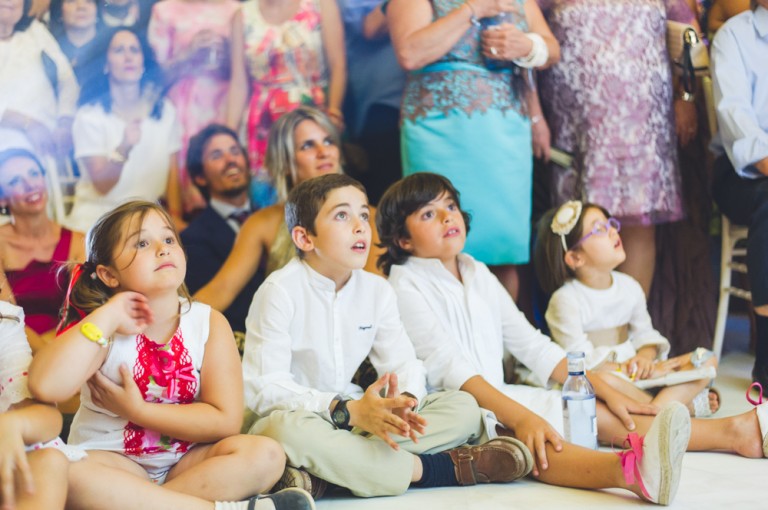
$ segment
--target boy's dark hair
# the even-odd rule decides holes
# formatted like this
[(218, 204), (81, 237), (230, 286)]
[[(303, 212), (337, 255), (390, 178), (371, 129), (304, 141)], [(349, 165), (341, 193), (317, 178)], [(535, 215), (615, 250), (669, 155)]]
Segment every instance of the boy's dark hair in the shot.
[[(555, 214), (559, 211), (560, 207), (549, 209), (539, 220), (534, 255), (534, 265), (536, 274), (542, 289), (549, 296), (565, 284), (569, 278), (575, 277), (574, 273), (566, 264), (564, 258), (566, 252), (563, 247), (561, 237), (552, 231), (551, 226)], [(582, 205), (581, 214), (570, 233), (565, 236), (566, 245), (570, 250), (584, 236), (584, 225), (583, 221), (587, 210), (594, 208), (600, 210), (608, 218), (612, 217), (603, 206), (587, 202)]]
[[(223, 134), (231, 136), (236, 143), (240, 144), (238, 136), (236, 132), (230, 128), (221, 124), (213, 123), (208, 125), (199, 132), (190, 138), (186, 159), (186, 168), (192, 182), (201, 192), (207, 202), (210, 198), (210, 194), (206, 186), (199, 185), (195, 180), (196, 177), (203, 175), (204, 167), (203, 155), (209, 141), (214, 137), (218, 135)], [(247, 151), (243, 150), (243, 154), (245, 159), (247, 170), (250, 166)]]
[(392, 265), (402, 265), (411, 254), (400, 246), (400, 240), (409, 238), (411, 234), (407, 231), (406, 218), (446, 192), (454, 200), (464, 219), (466, 232), (469, 233), (471, 217), (469, 213), (461, 209), (460, 194), (448, 178), (438, 174), (425, 172), (410, 175), (393, 184), (386, 190), (379, 203), (376, 215), (376, 224), (380, 239), (379, 246), (385, 248), (385, 252), (380, 255), (377, 261), (377, 266), (388, 276)]
[[(310, 234), (316, 234), (315, 227), (316, 218), (327, 199), (329, 193), (336, 189), (351, 186), (367, 195), (365, 188), (360, 182), (344, 174), (328, 174), (307, 180), (293, 187), (289, 193), (285, 206), (285, 223), (290, 234), (297, 225), (306, 229)], [(296, 246), (298, 256), (303, 258), (303, 252)]]

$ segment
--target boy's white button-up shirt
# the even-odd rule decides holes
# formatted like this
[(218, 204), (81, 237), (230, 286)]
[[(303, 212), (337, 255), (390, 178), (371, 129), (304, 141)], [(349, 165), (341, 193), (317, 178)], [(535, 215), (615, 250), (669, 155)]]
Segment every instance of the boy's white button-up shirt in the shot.
[(463, 281), (457, 280), (438, 259), (411, 257), (404, 264), (392, 266), (389, 280), (396, 292), (402, 318), (419, 358), (423, 360), (427, 369), (429, 386), (438, 389), (458, 389), (473, 376), (480, 375), (496, 388), (504, 384), (502, 357), (505, 349), (531, 370), (540, 384), (546, 385), (555, 367), (565, 356), (565, 352), (546, 336), (532, 326), (518, 309), (510, 296), (486, 265), (465, 254), (459, 254), (459, 268)]
[(246, 322), (246, 336), (243, 370), (246, 407), (261, 418), (276, 410), (305, 410), (321, 414), (324, 418), (329, 419), (328, 407), (337, 394), (358, 398), (362, 395), (362, 389), (350, 381), (363, 360), (368, 357), (379, 375), (389, 372), (397, 374), (400, 392), (409, 392), (421, 402), (426, 393), (425, 369), (416, 355), (400, 319), (395, 294), (387, 281), (380, 277), (360, 270), (353, 271), (350, 280), (337, 293), (334, 281), (318, 273), (302, 260), (294, 259), (282, 269), (271, 274), (255, 294)]

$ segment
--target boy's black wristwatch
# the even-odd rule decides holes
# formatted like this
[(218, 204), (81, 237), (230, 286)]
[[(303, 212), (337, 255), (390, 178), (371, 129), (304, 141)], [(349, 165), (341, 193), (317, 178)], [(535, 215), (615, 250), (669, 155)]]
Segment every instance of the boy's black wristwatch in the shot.
[(350, 430), (353, 428), (349, 425), (350, 417), (349, 411), (347, 408), (348, 399), (340, 398), (331, 414), (331, 419), (333, 423), (338, 429)]

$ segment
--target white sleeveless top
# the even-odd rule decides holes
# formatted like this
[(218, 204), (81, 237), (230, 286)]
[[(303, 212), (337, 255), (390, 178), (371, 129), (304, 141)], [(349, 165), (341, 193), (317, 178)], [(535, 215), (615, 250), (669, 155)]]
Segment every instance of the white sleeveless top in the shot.
[[(187, 301), (182, 300), (179, 328), (167, 344), (157, 344), (142, 334), (134, 335), (116, 335), (110, 345), (107, 357), (100, 370), (104, 375), (117, 384), (121, 383), (119, 368), (123, 363), (130, 368), (135, 381), (146, 402), (174, 404), (189, 404), (199, 399), (200, 373), (209, 332), (211, 308), (207, 305), (195, 302), (189, 307)], [(81, 404), (72, 424), (69, 442), (86, 450), (102, 450), (122, 453), (148, 469), (169, 467), (176, 463), (195, 444), (163, 435), (158, 432), (138, 426), (94, 404), (87, 383), (81, 389)]]

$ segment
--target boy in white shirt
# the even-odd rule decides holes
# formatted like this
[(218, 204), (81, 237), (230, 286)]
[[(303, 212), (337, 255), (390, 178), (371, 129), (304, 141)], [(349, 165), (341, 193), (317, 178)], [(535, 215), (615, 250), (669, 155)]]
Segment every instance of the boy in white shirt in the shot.
[[(533, 459), (524, 444), (512, 438), (496, 438), (480, 446), (459, 446), (484, 436), (483, 415), (471, 395), (456, 391), (427, 394), (424, 370), (401, 323), (393, 290), (384, 279), (363, 271), (370, 246), (369, 207), (364, 187), (348, 176), (335, 174), (309, 180), (293, 188), (286, 204), (286, 222), (300, 257), (270, 276), (256, 293), (246, 323), (246, 341), (243, 365), (246, 407), (257, 419), (249, 432), (273, 437), (285, 447), (289, 466), (283, 483), (295, 483), (317, 493), (318, 478), (349, 489), (353, 494), (365, 497), (402, 494), (410, 485), (426, 487), (512, 481), (530, 472)], [(365, 391), (351, 382), (356, 369), (367, 356), (381, 377)]]

